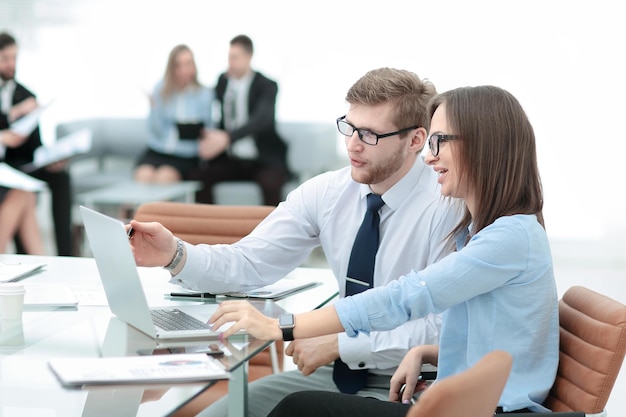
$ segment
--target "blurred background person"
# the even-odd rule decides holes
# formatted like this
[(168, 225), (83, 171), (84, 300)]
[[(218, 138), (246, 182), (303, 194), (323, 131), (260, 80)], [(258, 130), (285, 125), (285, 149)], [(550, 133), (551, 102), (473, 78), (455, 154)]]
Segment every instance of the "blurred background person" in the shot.
[[(14, 37), (8, 33), (4, 32), (0, 34), (0, 159), (17, 169), (28, 163), (32, 162), (35, 150), (42, 145), (39, 125), (27, 136), (20, 136), (9, 130), (11, 123), (35, 109), (38, 105), (35, 95), (15, 79), (18, 46)], [(61, 256), (72, 256), (71, 211), (72, 204), (71, 187), (71, 181), (66, 162), (62, 161), (39, 169), (27, 174), (47, 183), (52, 198), (52, 213), (56, 242), (57, 254)], [(15, 241), (17, 252), (22, 253), (28, 251), (22, 239), (22, 234), (18, 234)]]
[(255, 181), (261, 188), (265, 205), (277, 205), (282, 199), (282, 189), (289, 176), (286, 160), (287, 146), (276, 130), (275, 115), (278, 84), (252, 68), (253, 41), (247, 35), (238, 35), (231, 40), (228, 57), (228, 70), (219, 76), (216, 88), (216, 94), (221, 106), (221, 122), (218, 130), (209, 130), (200, 143), (200, 158), (207, 162), (202, 164), (196, 179), (203, 181), (203, 189), (196, 194), (197, 202), (213, 203), (213, 185), (223, 181)]
[(180, 44), (171, 49), (163, 79), (157, 83), (150, 98), (151, 107), (148, 119), (149, 127), (149, 135), (147, 149), (138, 162), (134, 174), (135, 179), (140, 182), (167, 183), (177, 182), (188, 178), (190, 172), (198, 167), (198, 152), (199, 142), (204, 130), (212, 127), (212, 106), (214, 99), (214, 91), (198, 82), (196, 63), (191, 49), (186, 45)]
[(45, 255), (43, 240), (37, 220), (36, 215), (36, 197), (34, 193), (0, 186), (0, 253), (5, 253), (8, 243), (18, 234), (26, 253), (32, 255)]

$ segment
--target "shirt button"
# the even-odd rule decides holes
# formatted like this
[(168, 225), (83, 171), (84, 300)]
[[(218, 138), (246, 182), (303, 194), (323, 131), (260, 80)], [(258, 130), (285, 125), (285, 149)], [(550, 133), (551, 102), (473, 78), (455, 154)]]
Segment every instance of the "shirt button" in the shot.
[(363, 362), (359, 362), (358, 365), (359, 368), (364, 368), (366, 364)]
[(420, 280), (420, 285), (422, 286), (426, 286), (426, 282), (422, 280), (421, 282)]

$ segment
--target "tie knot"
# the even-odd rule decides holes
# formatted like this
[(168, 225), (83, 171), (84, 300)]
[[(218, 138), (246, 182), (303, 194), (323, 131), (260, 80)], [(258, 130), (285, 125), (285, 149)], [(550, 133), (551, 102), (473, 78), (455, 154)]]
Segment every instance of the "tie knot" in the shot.
[(376, 194), (371, 193), (367, 195), (367, 207), (368, 211), (377, 211), (384, 205), (384, 201), (382, 200), (381, 196)]

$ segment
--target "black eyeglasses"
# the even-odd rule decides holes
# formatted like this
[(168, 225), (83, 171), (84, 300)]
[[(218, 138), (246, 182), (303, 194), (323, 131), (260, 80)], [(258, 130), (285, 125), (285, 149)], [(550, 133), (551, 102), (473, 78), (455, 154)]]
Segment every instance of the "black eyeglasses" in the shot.
[(342, 134), (348, 137), (351, 137), (355, 131), (357, 132), (360, 140), (365, 143), (373, 146), (377, 145), (379, 139), (396, 135), (418, 128), (418, 126), (411, 127), (402, 129), (394, 132), (383, 134), (377, 134), (366, 129), (360, 129), (345, 121), (345, 115), (336, 120), (338, 130)]
[(459, 135), (441, 134), (433, 134), (428, 138), (428, 142), (430, 151), (433, 156), (438, 156), (440, 148), (440, 143), (456, 139), (460, 137)]

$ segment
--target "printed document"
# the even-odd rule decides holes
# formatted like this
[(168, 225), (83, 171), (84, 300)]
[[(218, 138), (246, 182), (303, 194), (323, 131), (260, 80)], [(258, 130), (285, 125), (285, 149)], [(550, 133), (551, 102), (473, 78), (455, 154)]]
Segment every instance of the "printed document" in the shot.
[(107, 384), (140, 384), (209, 381), (213, 380), (228, 379), (230, 374), (219, 360), (204, 353), (194, 353), (190, 354), (172, 354), (120, 357), (81, 358), (61, 358), (49, 360), (49, 366), (64, 386), (96, 385)]

